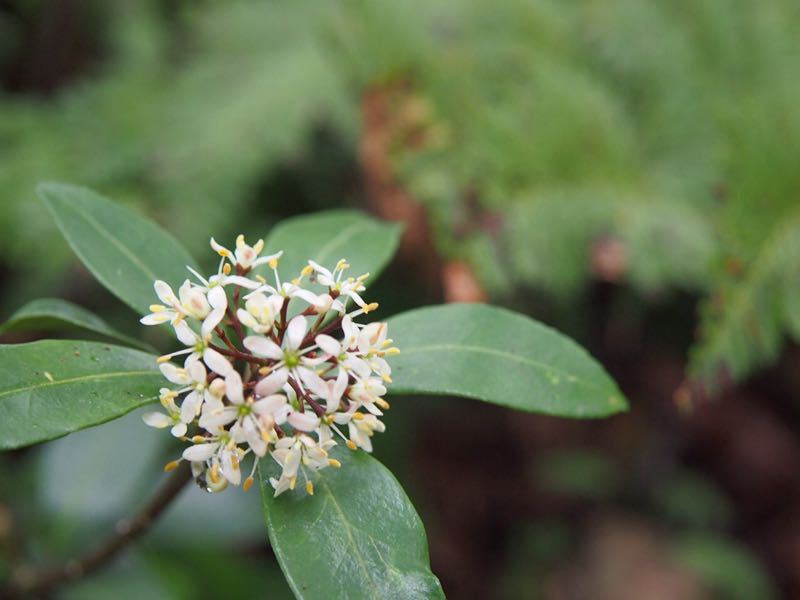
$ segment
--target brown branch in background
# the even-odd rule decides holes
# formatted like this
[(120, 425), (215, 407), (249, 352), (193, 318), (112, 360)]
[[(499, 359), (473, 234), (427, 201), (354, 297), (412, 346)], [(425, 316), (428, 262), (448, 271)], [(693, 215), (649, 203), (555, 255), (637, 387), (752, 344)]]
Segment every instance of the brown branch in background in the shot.
[(191, 470), (188, 463), (183, 462), (173, 473), (142, 510), (130, 519), (123, 519), (117, 523), (113, 534), (93, 550), (81, 557), (68, 561), (61, 565), (39, 569), (34, 567), (26, 566), (18, 567), (12, 574), (8, 589), (0, 589), (0, 597), (27, 596), (44, 593), (66, 582), (81, 578), (101, 568), (111, 561), (124, 549), (147, 531), (150, 527), (179, 494), (191, 479)]

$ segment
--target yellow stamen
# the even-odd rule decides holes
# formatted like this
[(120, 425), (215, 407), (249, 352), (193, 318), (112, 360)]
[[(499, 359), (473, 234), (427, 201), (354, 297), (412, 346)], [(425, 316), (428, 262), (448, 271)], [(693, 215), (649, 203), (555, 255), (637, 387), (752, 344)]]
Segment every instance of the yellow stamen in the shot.
[(268, 261), (268, 266), (273, 270), (277, 268), (278, 264), (278, 258), (273, 258)]
[(296, 476), (290, 479), (290, 489), (293, 490), (295, 489), (296, 485)]
[(390, 408), (390, 404), (388, 402), (381, 398), (377, 398), (374, 403), (385, 410), (387, 410)]
[(291, 280), (291, 283), (296, 286), (300, 284), (300, 280), (299, 278), (295, 278)]
[(233, 455), (231, 457), (231, 463), (234, 470), (239, 470), (239, 460), (237, 456)]
[(245, 492), (247, 492), (252, 486), (254, 482), (254, 478), (250, 475), (244, 482), (242, 487)]
[(358, 448), (357, 447), (356, 443), (351, 440), (347, 440), (346, 444), (349, 449), (351, 450), (355, 450)]
[(390, 376), (385, 374), (381, 375), (382, 380), (387, 383), (392, 383), (392, 380)]
[(391, 347), (393, 348), (390, 348), (385, 351), (385, 355), (390, 356), (396, 355), (400, 353), (399, 349), (395, 347)]
[(218, 463), (214, 463), (211, 468), (209, 474), (210, 478), (213, 483), (219, 483), (220, 478), (219, 475), (219, 467)]
[(203, 436), (197, 435), (196, 435), (192, 437), (191, 441), (195, 444), (203, 443), (207, 440)]
[(362, 413), (357, 412), (353, 414), (353, 420), (360, 420), (364, 419), (364, 414)]
[(170, 361), (171, 357), (170, 355), (163, 355), (159, 357), (158, 356), (157, 363), (160, 364), (165, 363)]
[(244, 246), (245, 242), (243, 234), (239, 234), (236, 239), (236, 244), (237, 248)]
[(157, 304), (153, 304), (149, 306), (150, 311), (154, 313), (162, 312), (166, 310), (166, 309), (163, 305)]
[(230, 263), (225, 263), (225, 265), (223, 267), (223, 272), (225, 275), (229, 275), (231, 273), (232, 269)]
[(301, 271), (301, 277), (308, 276), (312, 274), (314, 270), (312, 266), (310, 265), (306, 265)]
[(306, 484), (306, 490), (308, 494), (313, 496), (314, 494), (314, 487), (312, 482), (308, 481)]
[(261, 283), (266, 285), (267, 279), (260, 275), (255, 275), (255, 278)]
[(341, 468), (341, 462), (335, 459), (329, 459), (328, 461), (330, 466), (334, 467), (335, 468)]
[(265, 376), (272, 370), (269, 366), (261, 366), (258, 371), (260, 375)]
[(255, 245), (254, 244), (253, 248), (256, 254), (260, 254), (264, 247), (264, 241), (263, 239), (259, 239)]
[(169, 462), (164, 466), (163, 470), (166, 472), (170, 472), (174, 470), (178, 467), (179, 463), (179, 461), (175, 460)]
[(373, 311), (378, 309), (379, 305), (376, 301), (371, 303), (366, 305), (363, 310), (364, 310), (365, 315), (366, 314)]

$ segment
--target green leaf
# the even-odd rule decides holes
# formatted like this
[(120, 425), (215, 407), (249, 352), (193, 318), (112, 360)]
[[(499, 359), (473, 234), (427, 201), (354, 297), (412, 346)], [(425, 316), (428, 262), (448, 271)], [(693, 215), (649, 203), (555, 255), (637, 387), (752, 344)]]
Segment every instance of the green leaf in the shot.
[(80, 329), (116, 340), (125, 344), (147, 350), (151, 349), (143, 343), (116, 331), (98, 316), (82, 307), (60, 299), (48, 298), (44, 298), (31, 301), (15, 312), (0, 328), (0, 334), (15, 331), (55, 331)]
[(336, 446), (331, 454), (342, 462), (342, 469), (331, 468), (309, 475), (315, 486), (315, 494), (311, 497), (299, 489), (274, 498), (269, 476), (278, 477), (279, 469), (272, 459), (265, 457), (258, 466), (269, 536), (273, 550), (296, 597), (305, 600), (337, 598), (444, 598), (441, 586), (431, 571), (424, 528), (412, 504), (393, 475), (380, 462), (363, 452), (353, 452)]
[(5, 345), (0, 347), (0, 450), (16, 448), (48, 440), (119, 417), (138, 407), (156, 400), (159, 387), (163, 384), (163, 377), (156, 367), (156, 357), (135, 350), (93, 342), (57, 340), (45, 340), (27, 344)]
[(388, 333), (401, 353), (391, 358), (393, 384), (388, 387), (391, 394), (447, 394), (482, 400), (521, 410), (568, 417), (602, 417), (626, 410), (627, 402), (613, 381), (598, 362), (576, 343), (560, 333), (525, 316), (500, 308), (477, 304), (453, 304), (413, 310), (389, 319)]
[(153, 283), (157, 278), (176, 286), (187, 277), (186, 265), (196, 268), (195, 262), (185, 249), (167, 232), (151, 221), (85, 188), (61, 183), (45, 183), (38, 186), (37, 192), (54, 217), (62, 233), (78, 256), (93, 274), (106, 288), (139, 313), (146, 314), (154, 300)]
[(394, 255), (402, 232), (402, 225), (378, 220), (354, 210), (333, 210), (288, 219), (275, 226), (267, 237), (266, 252), (285, 251), (280, 264), (280, 273), (287, 278), (296, 277), (310, 259), (331, 269), (339, 259), (346, 258), (350, 264), (349, 274), (355, 276), (369, 272), (373, 281)]

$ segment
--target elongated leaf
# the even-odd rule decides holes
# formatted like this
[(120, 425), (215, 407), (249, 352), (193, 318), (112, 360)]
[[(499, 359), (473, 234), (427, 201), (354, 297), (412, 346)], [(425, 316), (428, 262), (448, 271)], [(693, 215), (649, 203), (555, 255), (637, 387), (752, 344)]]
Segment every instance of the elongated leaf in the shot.
[(62, 233), (78, 256), (98, 280), (111, 292), (141, 314), (149, 313), (148, 306), (154, 302), (153, 281), (161, 278), (174, 286), (187, 277), (186, 265), (196, 268), (194, 261), (185, 249), (168, 233), (151, 221), (85, 188), (61, 183), (45, 183), (38, 186), (37, 192), (53, 215)]
[(389, 319), (389, 334), (401, 352), (391, 359), (393, 383), (389, 388), (390, 394), (447, 394), (482, 400), (521, 410), (570, 417), (602, 417), (627, 409), (626, 401), (614, 382), (594, 359), (576, 343), (556, 331), (525, 316), (500, 308), (476, 304), (453, 304), (413, 310)]
[(440, 584), (431, 571), (424, 528), (413, 506), (392, 474), (374, 458), (363, 452), (354, 452), (337, 447), (331, 452), (343, 465), (341, 469), (329, 468), (311, 476), (316, 492), (310, 497), (300, 491), (275, 497), (268, 477), (278, 475), (277, 464), (269, 457), (262, 460), (259, 468), (265, 514), (272, 548), (296, 597), (305, 600), (338, 598), (369, 599), (444, 598)]
[(339, 259), (346, 258), (352, 266), (348, 273), (355, 276), (369, 272), (373, 281), (394, 255), (402, 230), (402, 225), (378, 220), (357, 211), (347, 210), (334, 210), (288, 219), (275, 226), (268, 236), (266, 246), (267, 252), (284, 251), (279, 271), (287, 278), (295, 277), (310, 259), (331, 269)]
[(157, 399), (159, 387), (163, 384), (163, 378), (156, 367), (156, 357), (139, 351), (100, 343), (62, 340), (46, 340), (26, 344), (0, 345), (0, 449), (11, 449), (56, 438), (77, 430), (105, 422)]
[(60, 299), (50, 298), (42, 298), (30, 302), (15, 312), (0, 328), (0, 334), (15, 331), (54, 331), (79, 329), (87, 331), (116, 340), (125, 344), (143, 349), (148, 349), (144, 343), (116, 331), (98, 316), (82, 307)]

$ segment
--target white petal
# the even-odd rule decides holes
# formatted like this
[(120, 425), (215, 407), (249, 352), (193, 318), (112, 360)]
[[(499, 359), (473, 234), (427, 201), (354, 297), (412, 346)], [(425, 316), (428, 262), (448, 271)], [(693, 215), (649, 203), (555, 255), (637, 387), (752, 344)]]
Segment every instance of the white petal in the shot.
[(228, 304), (227, 296), (222, 286), (215, 286), (208, 291), (208, 301), (212, 308), (217, 309), (221, 308), (223, 309), (227, 308)]
[(244, 309), (237, 309), (237, 316), (240, 322), (245, 326), (252, 329), (259, 327), (259, 322), (248, 312)]
[(230, 362), (220, 353), (210, 348), (206, 348), (204, 351), (203, 356), (205, 363), (211, 370), (220, 375), (226, 376), (234, 370)]
[(243, 390), (243, 385), (241, 377), (236, 371), (231, 371), (225, 378), (226, 390), (226, 394), (229, 400), (235, 404), (239, 405), (244, 403)]
[(280, 394), (274, 394), (262, 399), (254, 402), (252, 407), (254, 412), (257, 414), (271, 414), (275, 413), (285, 406), (287, 403), (286, 397)]
[(249, 336), (244, 339), (243, 343), (246, 348), (255, 354), (276, 360), (279, 360), (283, 358), (283, 350), (274, 342), (262, 336)]
[(219, 443), (206, 443), (193, 445), (185, 449), (182, 455), (184, 459), (192, 461), (204, 461), (212, 457), (219, 447)]
[(289, 414), (287, 419), (291, 426), (300, 431), (311, 432), (319, 426), (320, 420), (313, 412), (304, 412), (302, 413), (294, 411)]
[(175, 333), (180, 342), (187, 346), (193, 346), (198, 343), (199, 339), (197, 335), (190, 327), (184, 319), (175, 324), (174, 327)]
[(262, 284), (260, 283), (241, 276), (237, 276), (229, 276), (225, 278), (225, 284), (231, 283), (235, 285), (249, 289), (258, 289)]
[(232, 451), (223, 451), (221, 457), (221, 467), (223, 476), (233, 485), (240, 485), (241, 481), (241, 471), (238, 466), (238, 462), (235, 466), (232, 459)]
[(147, 325), (158, 325), (166, 322), (172, 319), (175, 315), (175, 311), (167, 311), (162, 311), (146, 315), (140, 319), (140, 323)]
[(180, 368), (171, 363), (167, 362), (168, 363), (162, 363), (159, 367), (162, 373), (170, 382), (181, 385), (185, 385), (191, 382), (190, 376), (186, 369)]
[(325, 334), (321, 334), (315, 337), (316, 344), (326, 353), (335, 357), (339, 355), (342, 351), (340, 343), (334, 338)]
[(157, 295), (162, 302), (170, 306), (172, 306), (178, 303), (177, 297), (170, 286), (165, 281), (157, 280), (154, 284), (154, 288)]
[(271, 395), (283, 388), (288, 379), (288, 369), (279, 369), (258, 382), (255, 388), (255, 393), (257, 397), (262, 397)]
[(307, 328), (307, 323), (305, 317), (298, 315), (291, 320), (288, 325), (286, 334), (287, 338), (287, 346), (292, 349), (298, 349), (304, 338)]
[(181, 421), (184, 423), (191, 423), (199, 412), (201, 404), (202, 404), (203, 396), (195, 391), (189, 393), (183, 401), (181, 407)]
[(216, 308), (210, 312), (203, 322), (201, 329), (201, 332), (203, 339), (209, 339), (210, 335), (223, 319), (225, 315), (225, 308)]
[(181, 422), (173, 426), (170, 431), (173, 436), (179, 438), (185, 435), (187, 431), (187, 427), (186, 423)]
[(186, 365), (185, 367), (194, 383), (205, 385), (207, 373), (203, 363), (197, 359), (197, 355), (193, 353), (187, 359)]
[(142, 415), (143, 421), (149, 426), (161, 429), (166, 427), (172, 423), (171, 418), (167, 415), (163, 413), (157, 412), (149, 412)]
[(301, 367), (298, 367), (298, 372), (303, 383), (311, 392), (322, 398), (327, 398), (329, 391), (325, 381), (315, 372), (309, 369)]

